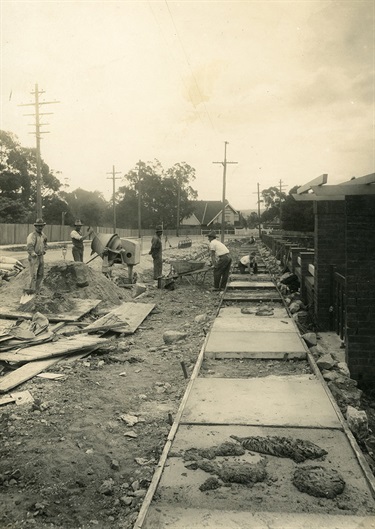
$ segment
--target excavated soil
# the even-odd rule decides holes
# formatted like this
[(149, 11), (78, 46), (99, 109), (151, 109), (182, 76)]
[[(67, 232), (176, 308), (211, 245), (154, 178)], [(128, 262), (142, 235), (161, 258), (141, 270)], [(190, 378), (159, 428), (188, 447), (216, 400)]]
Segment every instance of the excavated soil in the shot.
[[(19, 405), (11, 404), (0, 406), (0, 526), (6, 528), (105, 529), (132, 529), (188, 382), (184, 370), (190, 377), (203, 342), (216, 315), (220, 293), (211, 292), (212, 278), (208, 273), (204, 284), (190, 283), (181, 278), (177, 279), (174, 290), (157, 289), (152, 279), (151, 258), (145, 254), (136, 269), (139, 282), (146, 282), (147, 289), (137, 302), (154, 303), (155, 308), (132, 335), (112, 338), (107, 345), (79, 361), (61, 361), (46, 371), (62, 376), (55, 379), (36, 377), (16, 388), (17, 391), (29, 390), (33, 398), (33, 403)], [(69, 302), (77, 298), (101, 299), (107, 307), (131, 300), (131, 290), (119, 287), (100, 273), (98, 259), (86, 269), (87, 286), (78, 286), (74, 263), (61, 261), (60, 256), (46, 266), (46, 277), (41, 294), (53, 302)], [(242, 375), (248, 377), (305, 372), (305, 362), (239, 362)], [(198, 494), (203, 494), (198, 487), (208, 477), (204, 489), (212, 495), (219, 486), (218, 493), (227, 488), (221, 486), (224, 479), (230, 482), (241, 480), (251, 483), (254, 467), (244, 476), (241, 469), (225, 466), (222, 475), (207, 474), (196, 486)], [(26, 270), (0, 289), (1, 304), (17, 303), (23, 292), (29, 285), (29, 276)], [(205, 247), (200, 245), (186, 250), (171, 249), (165, 252), (167, 259), (185, 258), (206, 259)], [(236, 454), (241, 447), (218, 445), (213, 451), (213, 459), (199, 465), (209, 471), (216, 459), (231, 450)], [(206, 361), (203, 366), (205, 376), (220, 375), (225, 369), (227, 361)], [(181, 331), (187, 334), (186, 339), (170, 345), (164, 344), (163, 333), (168, 330)], [(257, 495), (269, 495), (267, 483), (259, 482)], [(235, 507), (237, 495), (230, 493)], [(296, 498), (302, 494), (294, 486)], [(166, 263), (165, 274), (170, 269)], [(196, 320), (199, 315), (207, 316)]]

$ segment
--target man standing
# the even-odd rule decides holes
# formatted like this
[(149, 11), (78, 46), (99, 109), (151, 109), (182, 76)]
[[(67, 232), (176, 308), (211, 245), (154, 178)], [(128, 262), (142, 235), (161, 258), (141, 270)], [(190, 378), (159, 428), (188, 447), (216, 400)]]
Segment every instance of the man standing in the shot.
[(71, 232), (70, 236), (73, 244), (72, 250), (73, 260), (79, 262), (83, 262), (84, 246), (83, 241), (89, 237), (92, 231), (89, 227), (87, 236), (83, 236), (81, 232), (82, 223), (80, 220), (76, 220), (74, 224), (75, 229)]
[(214, 268), (214, 291), (224, 290), (226, 286), (228, 279), (232, 260), (228, 249), (225, 245), (216, 239), (216, 235), (215, 231), (211, 231), (208, 235), (209, 242), (209, 248), (211, 256), (211, 261)]
[(155, 234), (152, 238), (151, 243), (151, 248), (149, 253), (153, 259), (153, 277), (156, 281), (162, 274), (162, 243), (161, 236), (163, 232), (162, 226), (156, 226)]
[(44, 275), (44, 258), (47, 248), (47, 238), (43, 231), (43, 227), (47, 224), (41, 219), (37, 219), (35, 223), (34, 222), (35, 231), (29, 234), (26, 241), (30, 274), (31, 279), (30, 288), (30, 293), (39, 292)]

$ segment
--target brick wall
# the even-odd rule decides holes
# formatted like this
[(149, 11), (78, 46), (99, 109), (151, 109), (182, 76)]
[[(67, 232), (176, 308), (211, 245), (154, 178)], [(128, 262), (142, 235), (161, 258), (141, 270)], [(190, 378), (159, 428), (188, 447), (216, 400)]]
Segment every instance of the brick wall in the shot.
[(346, 209), (346, 290), (347, 299), (346, 318), (347, 327), (346, 350), (346, 358), (352, 378), (356, 379), (361, 387), (370, 387), (375, 388), (375, 195), (362, 195), (360, 196), (347, 196), (345, 201)]
[(332, 330), (333, 323), (330, 308), (332, 304), (331, 278), (333, 266), (345, 276), (345, 201), (315, 201), (314, 206), (315, 221), (314, 240), (315, 255), (314, 264), (315, 269), (314, 302), (315, 318), (319, 325), (319, 329), (323, 331)]

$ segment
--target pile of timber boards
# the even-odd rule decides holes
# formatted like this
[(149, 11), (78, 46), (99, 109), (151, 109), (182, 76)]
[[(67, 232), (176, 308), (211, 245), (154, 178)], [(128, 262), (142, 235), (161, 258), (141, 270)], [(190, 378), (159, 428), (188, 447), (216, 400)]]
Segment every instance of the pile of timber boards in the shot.
[[(114, 333), (133, 334), (142, 322), (154, 308), (154, 304), (131, 302), (121, 304), (96, 320), (88, 322), (82, 329), (83, 322), (77, 321), (98, 305), (101, 300), (90, 300), (91, 303), (84, 303), (80, 310), (74, 311), (74, 320), (72, 314), (64, 315), (61, 321), (28, 338), (24, 339), (16, 339), (13, 331), (20, 322), (8, 319), (0, 319), (0, 393), (6, 393), (60, 361), (64, 359), (74, 360), (79, 359), (107, 344), (109, 340), (98, 333), (110, 331)], [(70, 322), (69, 328), (76, 323), (80, 328), (70, 332), (64, 332), (65, 322)], [(32, 314), (22, 314), (23, 320), (32, 319)], [(8, 318), (19, 318), (21, 315), (7, 314)], [(57, 322), (58, 316), (53, 314), (53, 320)], [(46, 314), (47, 319), (51, 322), (50, 315)], [(13, 401), (5, 398), (4, 403)]]

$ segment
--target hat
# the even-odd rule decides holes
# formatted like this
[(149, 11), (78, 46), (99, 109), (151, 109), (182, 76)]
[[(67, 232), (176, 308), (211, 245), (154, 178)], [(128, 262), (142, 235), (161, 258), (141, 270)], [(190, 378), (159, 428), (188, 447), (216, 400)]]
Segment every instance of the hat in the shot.
[(156, 226), (155, 231), (157, 232), (161, 232), (163, 231), (163, 227), (161, 225), (157, 225), (159, 226)]
[(216, 232), (214, 231), (210, 231), (207, 236), (209, 238), (214, 238), (212, 239), (216, 238)]
[(37, 219), (36, 220), (34, 224), (34, 226), (44, 226), (47, 224), (42, 220), (44, 219), (39, 218)]
[(74, 222), (74, 226), (83, 226), (82, 222), (80, 222), (82, 221), (78, 219)]

